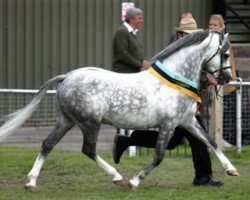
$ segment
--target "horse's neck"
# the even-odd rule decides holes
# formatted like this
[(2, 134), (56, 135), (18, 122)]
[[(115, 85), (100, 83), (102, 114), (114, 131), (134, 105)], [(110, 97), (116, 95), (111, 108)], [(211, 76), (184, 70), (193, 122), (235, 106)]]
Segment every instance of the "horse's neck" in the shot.
[(170, 70), (174, 73), (180, 74), (181, 75), (186, 78), (195, 82), (198, 82), (200, 78), (200, 74), (202, 61), (202, 57), (203, 55), (202, 50), (198, 50), (197, 47), (189, 48), (191, 47), (182, 49), (173, 55), (164, 60), (163, 62), (168, 68)]

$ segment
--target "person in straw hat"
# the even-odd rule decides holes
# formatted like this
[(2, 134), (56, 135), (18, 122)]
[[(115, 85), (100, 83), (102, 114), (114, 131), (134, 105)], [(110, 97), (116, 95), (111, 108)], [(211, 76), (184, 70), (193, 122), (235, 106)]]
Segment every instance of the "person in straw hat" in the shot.
[[(185, 18), (193, 18), (193, 16), (191, 12), (187, 11), (188, 12), (182, 12), (180, 17), (180, 21)], [(176, 38), (177, 36), (177, 32), (175, 32), (171, 35), (169, 44), (178, 39)]]
[(182, 18), (180, 22), (179, 27), (175, 28), (176, 31), (174, 35), (176, 37), (172, 37), (170, 43), (174, 42), (188, 34), (198, 31), (202, 31), (204, 29), (197, 28), (197, 24), (195, 20), (192, 18)]
[[(184, 136), (188, 140), (191, 147), (192, 153), (192, 157), (194, 165), (195, 171), (195, 177), (192, 183), (196, 186), (204, 185), (217, 186), (221, 186), (224, 182), (214, 179), (212, 176), (212, 171), (211, 162), (208, 151), (207, 146), (197, 139), (187, 131), (178, 126), (175, 130), (175, 133), (173, 137), (170, 141), (167, 147), (168, 151), (173, 149), (183, 142)], [(131, 133), (130, 137), (125, 136), (116, 134), (114, 141), (113, 152), (113, 158), (115, 163), (119, 163), (122, 155), (125, 150), (130, 146), (138, 146), (150, 148), (154, 148), (155, 147), (159, 132), (154, 130), (136, 130)], [(174, 38), (174, 42), (175, 41), (180, 38), (185, 36), (185, 35), (196, 31), (203, 30), (197, 28), (197, 24), (193, 18), (183, 18), (180, 22), (180, 26), (176, 30), (176, 38)], [(206, 131), (205, 127), (201, 123), (201, 125)], [(197, 118), (198, 122), (201, 119)]]

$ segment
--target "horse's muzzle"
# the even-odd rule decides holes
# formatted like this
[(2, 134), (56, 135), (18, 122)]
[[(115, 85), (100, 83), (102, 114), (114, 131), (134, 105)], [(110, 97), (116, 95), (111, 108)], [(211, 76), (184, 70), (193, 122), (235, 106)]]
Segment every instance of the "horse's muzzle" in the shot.
[(218, 79), (218, 84), (223, 85), (230, 82), (232, 78), (230, 74), (226, 73), (222, 73), (224, 74)]

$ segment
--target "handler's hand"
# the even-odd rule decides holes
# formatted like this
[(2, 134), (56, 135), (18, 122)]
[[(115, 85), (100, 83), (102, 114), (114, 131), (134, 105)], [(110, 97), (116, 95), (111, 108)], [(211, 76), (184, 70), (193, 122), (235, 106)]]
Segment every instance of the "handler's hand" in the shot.
[(150, 63), (146, 60), (143, 60), (142, 63), (142, 68), (144, 69), (148, 69), (150, 67)]
[(216, 84), (217, 86), (217, 81), (211, 74), (207, 73), (206, 73), (206, 77), (208, 81), (210, 84), (215, 86)]

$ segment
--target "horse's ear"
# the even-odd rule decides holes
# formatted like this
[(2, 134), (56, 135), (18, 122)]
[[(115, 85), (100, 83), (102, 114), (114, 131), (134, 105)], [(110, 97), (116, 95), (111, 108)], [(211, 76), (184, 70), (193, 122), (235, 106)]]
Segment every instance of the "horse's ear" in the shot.
[(224, 33), (226, 34), (221, 33), (221, 42), (224, 43), (228, 40), (228, 37), (229, 33)]

